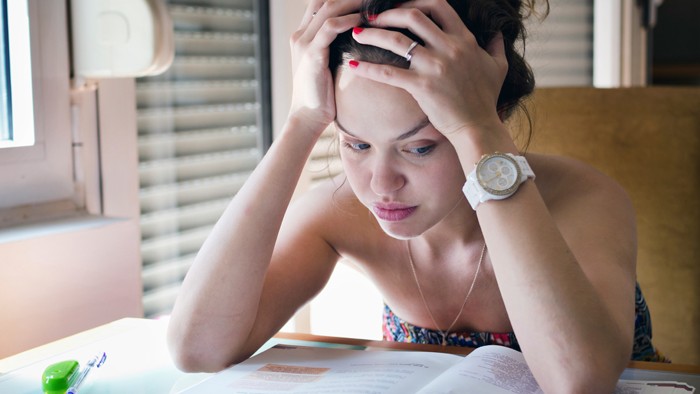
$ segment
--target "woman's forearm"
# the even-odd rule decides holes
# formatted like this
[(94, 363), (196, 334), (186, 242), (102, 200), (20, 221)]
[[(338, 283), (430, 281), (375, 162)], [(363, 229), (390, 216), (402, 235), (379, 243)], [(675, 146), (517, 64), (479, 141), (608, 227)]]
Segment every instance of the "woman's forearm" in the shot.
[[(545, 392), (576, 392), (586, 386), (591, 392), (604, 392), (616, 381), (629, 358), (631, 342), (619, 325), (573, 254), (551, 218), (532, 181), (528, 181), (512, 199), (484, 205), (478, 214), (484, 236), (487, 241), (498, 283), (510, 320), (529, 365)], [(620, 281), (619, 286), (628, 287), (628, 283)], [(632, 286), (629, 290), (630, 298), (634, 290)]]
[(216, 370), (225, 367), (242, 351), (255, 321), (264, 279), (275, 245), (280, 226), (304, 166), (320, 132), (316, 130), (303, 130), (300, 122), (290, 119), (278, 139), (230, 203), (201, 248), (182, 285), (178, 299), (173, 310), (169, 327), (168, 340), (173, 356), (181, 368), (188, 370)]
[[(624, 323), (631, 322), (634, 285), (631, 273), (625, 271), (625, 262), (615, 262), (634, 259), (626, 254), (624, 242), (616, 243), (591, 229), (578, 231), (578, 238), (565, 238), (544, 201), (534, 181), (528, 180), (509, 199), (482, 203), (477, 209), (478, 220), (486, 241), (498, 283), (510, 320), (526, 358), (540, 384), (546, 389), (555, 387), (562, 392), (577, 391), (583, 384), (592, 389), (597, 384), (607, 387), (614, 383), (626, 364), (631, 348), (631, 328), (624, 328)], [(489, 135), (482, 133), (465, 134), (462, 139), (456, 138), (453, 144), (463, 148), (458, 150), (465, 174), (471, 171), (480, 155), (499, 151), (517, 154), (517, 150), (502, 128)], [(619, 279), (617, 294), (630, 294), (629, 310), (618, 302), (602, 299), (611, 292), (600, 288), (606, 286), (599, 278), (605, 273), (614, 272)], [(586, 212), (582, 209), (576, 216), (568, 215), (567, 222), (584, 229), (591, 225), (593, 212)], [(618, 228), (622, 234), (634, 221), (619, 223), (610, 215), (607, 223), (598, 225), (608, 231)], [(629, 313), (629, 318), (614, 315), (624, 310)], [(606, 269), (598, 274), (592, 273), (598, 265)], [(620, 208), (617, 213), (623, 221), (627, 216)], [(590, 245), (598, 236), (604, 240), (594, 245)], [(606, 251), (598, 255), (597, 249)]]

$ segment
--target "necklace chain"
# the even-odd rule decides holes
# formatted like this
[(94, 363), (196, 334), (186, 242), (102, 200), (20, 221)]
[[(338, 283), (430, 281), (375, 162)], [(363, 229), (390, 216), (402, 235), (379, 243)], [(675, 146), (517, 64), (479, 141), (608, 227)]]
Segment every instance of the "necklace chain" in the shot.
[(445, 332), (441, 330), (434, 317), (423, 293), (416, 271), (412, 256), (409, 239), (406, 244), (410, 266), (412, 271), (415, 282), (424, 305), (434, 325), (442, 338), (442, 346), (447, 346), (446, 338), (448, 337), (449, 333), (458, 320), (472, 292), (475, 285), (486, 250), (486, 243), (484, 242), (474, 277), (457, 315)]

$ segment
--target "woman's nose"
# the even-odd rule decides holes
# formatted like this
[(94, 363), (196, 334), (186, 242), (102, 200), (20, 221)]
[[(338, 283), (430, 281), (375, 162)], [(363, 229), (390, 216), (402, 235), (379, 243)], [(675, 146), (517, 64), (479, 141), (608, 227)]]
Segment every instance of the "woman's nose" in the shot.
[(370, 187), (374, 193), (380, 196), (390, 195), (403, 187), (405, 183), (405, 179), (403, 175), (399, 170), (397, 164), (388, 158), (378, 158), (374, 165)]

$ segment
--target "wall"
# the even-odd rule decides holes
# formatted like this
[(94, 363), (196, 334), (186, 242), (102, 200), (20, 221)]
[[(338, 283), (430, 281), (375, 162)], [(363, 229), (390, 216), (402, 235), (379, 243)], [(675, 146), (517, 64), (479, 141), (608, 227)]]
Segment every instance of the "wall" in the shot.
[(2, 336), (0, 340), (0, 359), (28, 349), (123, 317), (140, 315), (140, 271), (133, 261), (139, 261), (138, 250), (137, 223), (132, 220), (100, 220), (85, 218), (56, 224), (54, 233), (22, 240), (0, 244), (0, 299), (2, 303), (0, 317)]
[(133, 79), (104, 81), (100, 84), (99, 109), (91, 109), (99, 114), (99, 162), (102, 216), (80, 215), (65, 219), (0, 230), (0, 325), (2, 333), (0, 337), (0, 358), (124, 317), (142, 317), (141, 296), (141, 272), (137, 166), (135, 96)]

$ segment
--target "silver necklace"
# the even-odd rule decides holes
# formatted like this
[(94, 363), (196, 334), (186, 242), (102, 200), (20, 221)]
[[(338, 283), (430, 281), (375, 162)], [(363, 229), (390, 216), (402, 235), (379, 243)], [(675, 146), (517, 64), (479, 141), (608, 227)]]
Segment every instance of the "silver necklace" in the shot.
[(471, 294), (476, 282), (480, 269), (486, 250), (486, 243), (484, 242), (474, 277), (457, 315), (445, 332), (440, 329), (430, 309), (422, 290), (416, 271), (411, 252), (410, 241), (406, 240), (406, 245), (410, 266), (420, 295), (426, 310), (428, 313), (437, 330), (440, 334), (442, 338), (442, 346), (447, 346), (446, 338), (448, 337), (449, 333), (458, 320)]

